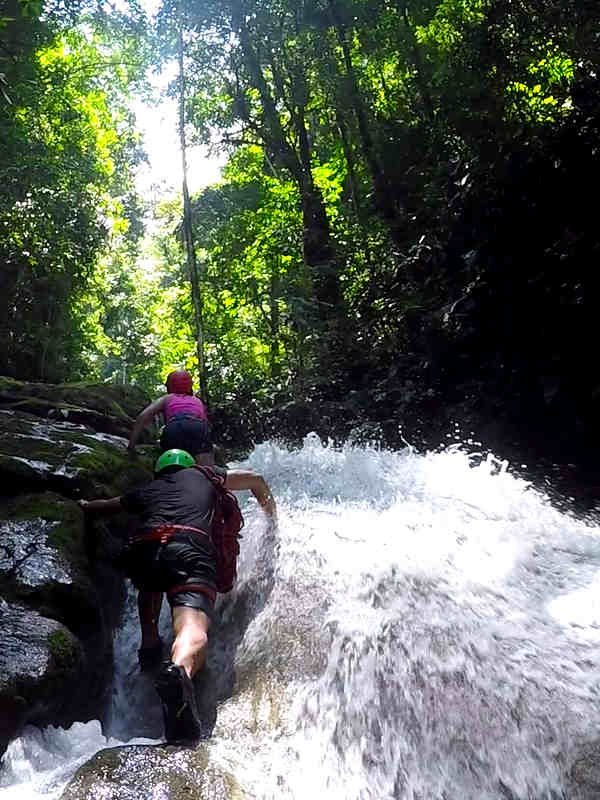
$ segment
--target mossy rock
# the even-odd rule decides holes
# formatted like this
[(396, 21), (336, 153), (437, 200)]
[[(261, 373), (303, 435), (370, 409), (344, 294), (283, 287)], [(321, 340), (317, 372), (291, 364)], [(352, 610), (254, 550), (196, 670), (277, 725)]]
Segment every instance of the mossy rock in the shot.
[(40, 519), (56, 523), (48, 533), (48, 542), (71, 561), (79, 563), (86, 560), (84, 549), (84, 525), (83, 514), (76, 503), (52, 492), (45, 492), (38, 494), (21, 495), (10, 501), (1, 514), (2, 518), (13, 520), (31, 520)]
[(123, 385), (79, 382), (67, 384), (54, 384), (35, 382), (22, 382), (0, 375), (0, 403), (21, 401), (29, 398), (52, 403), (62, 403), (83, 408), (89, 408), (104, 414), (133, 417), (148, 403), (150, 398), (141, 388), (131, 385)]
[(100, 443), (89, 452), (76, 454), (73, 459), (73, 465), (83, 475), (88, 477), (83, 481), (90, 489), (95, 488), (95, 494), (105, 496), (116, 496), (151, 479), (153, 466), (157, 451), (152, 448), (144, 448), (134, 457), (108, 443)]
[(81, 695), (85, 690), (85, 662), (83, 649), (78, 641), (68, 629), (59, 622), (47, 618), (32, 610), (3, 602), (0, 606), (0, 754), (4, 751), (9, 740), (18, 734), (23, 725), (28, 723), (42, 725), (50, 723), (68, 725), (76, 718), (77, 705), (81, 703)]
[[(24, 412), (45, 418), (50, 418), (86, 425), (99, 432), (128, 437), (135, 418), (140, 411), (148, 404), (150, 398), (138, 387), (126, 385), (76, 383), (56, 385), (41, 383), (27, 383), (0, 376), (0, 408), (20, 412)], [(152, 435), (146, 432), (147, 441), (151, 440)]]
[(69, 495), (106, 496), (115, 495), (146, 480), (151, 474), (153, 451), (149, 457), (143, 454), (134, 459), (129, 455), (125, 440), (96, 432), (86, 427), (65, 422), (42, 420), (32, 415), (0, 410), (0, 475), (4, 478), (5, 493), (17, 494), (33, 486), (54, 489)]
[(20, 496), (0, 509), (0, 534), (3, 546), (0, 555), (0, 591), (5, 598), (32, 606), (45, 615), (64, 623), (77, 633), (83, 635), (92, 627), (99, 625), (99, 596), (91, 576), (92, 570), (85, 550), (83, 514), (74, 502), (49, 492), (38, 495), (32, 494)]
[[(15, 682), (0, 692), (0, 713), (8, 722), (0, 722), (0, 742), (3, 746), (27, 720), (36, 724), (66, 724), (78, 719), (98, 718), (104, 707), (113, 663), (112, 630), (118, 621), (124, 597), (122, 576), (109, 562), (89, 558), (90, 546), (103, 538), (102, 532), (94, 531), (91, 543), (85, 517), (75, 501), (49, 491), (30, 493), (6, 500), (0, 507), (0, 608), (18, 608), (22, 623), (10, 619), (6, 630), (19, 629), (8, 642), (0, 637), (0, 644), (14, 668)], [(29, 693), (21, 688), (23, 683), (29, 685), (26, 670), (30, 652), (36, 656), (37, 670), (47, 676), (42, 685), (53, 697), (43, 715), (44, 706), (35, 689)], [(42, 643), (39, 639), (40, 629), (48, 632)], [(74, 676), (71, 682), (62, 680), (63, 673)], [(11, 675), (10, 666), (1, 671), (6, 675)], [(37, 620), (43, 620), (39, 631)]]
[(72, 670), (76, 665), (80, 656), (80, 648), (77, 641), (73, 637), (65, 628), (60, 628), (50, 633), (47, 640), (52, 660), (57, 667), (64, 670)]
[(158, 791), (162, 800), (244, 800), (245, 796), (234, 778), (222, 769), (211, 764), (206, 744), (202, 744), (192, 751), (168, 746), (141, 746), (119, 747), (102, 750), (80, 768), (61, 796), (61, 800), (89, 800), (96, 797), (105, 800), (154, 800)]

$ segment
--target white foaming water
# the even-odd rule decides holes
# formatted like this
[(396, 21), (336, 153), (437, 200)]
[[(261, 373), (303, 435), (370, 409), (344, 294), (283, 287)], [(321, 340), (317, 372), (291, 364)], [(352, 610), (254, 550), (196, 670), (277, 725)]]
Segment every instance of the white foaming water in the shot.
[(286, 700), (274, 700), (283, 718), (257, 739), (253, 728), (240, 748), (241, 730), (228, 740), (226, 729), (213, 740), (218, 755), (257, 798), (325, 797), (337, 800), (428, 800), (547, 799), (564, 797), (566, 774), (579, 745), (596, 736), (600, 725), (598, 637), (600, 633), (600, 531), (596, 525), (555, 510), (546, 499), (492, 458), (476, 466), (458, 449), (425, 456), (348, 447), (337, 451), (308, 436), (301, 452), (292, 453), (268, 444), (256, 449), (249, 463), (268, 476), (281, 507), (277, 564), (272, 596), (250, 627), (237, 658), (241, 666), (282, 645), (282, 625), (294, 631), (296, 648), (326, 630), (327, 638), (319, 643), (324, 663), (316, 676), (291, 669)]
[[(256, 606), (240, 635), (235, 657), (239, 687), (221, 707), (210, 749), (212, 758), (235, 774), (243, 789), (256, 799), (325, 797), (331, 800), (538, 800), (564, 797), (566, 775), (577, 747), (596, 736), (599, 727), (600, 543), (598, 526), (555, 510), (546, 499), (491, 458), (475, 467), (459, 449), (427, 455), (355, 447), (329, 448), (311, 434), (298, 452), (271, 444), (257, 446), (248, 463), (266, 476), (280, 505), (277, 538), (270, 542), (262, 517), (248, 500), (237, 596), (252, 595)], [(106, 743), (96, 722), (67, 730), (28, 731), (8, 749), (1, 783), (0, 798), (54, 798), (77, 766)], [(160, 735), (160, 720), (144, 709), (159, 710), (151, 690), (134, 668), (138, 639), (132, 611), (116, 642), (116, 679), (109, 732), (120, 739)], [(235, 623), (236, 593), (224, 605), (220, 636), (226, 639)]]
[[(137, 662), (137, 648), (139, 644), (139, 635), (135, 604), (135, 593), (130, 589), (123, 624), (115, 635), (115, 665), (111, 708), (104, 732), (99, 721), (95, 720), (86, 723), (76, 722), (68, 729), (50, 726), (42, 730), (28, 725), (19, 738), (10, 743), (2, 761), (0, 776), (0, 800), (52, 800), (58, 797), (77, 769), (101, 749), (121, 745), (126, 742), (130, 744), (155, 744), (162, 734), (162, 724), (156, 696), (150, 678), (139, 673)], [(168, 626), (168, 616), (161, 615), (161, 628)]]

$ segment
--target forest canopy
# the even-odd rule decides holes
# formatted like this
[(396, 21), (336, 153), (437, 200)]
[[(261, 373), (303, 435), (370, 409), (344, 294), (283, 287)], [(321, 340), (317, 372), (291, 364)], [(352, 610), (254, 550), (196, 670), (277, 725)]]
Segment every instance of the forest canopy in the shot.
[[(540, 408), (568, 414), (600, 390), (600, 376), (584, 362), (581, 346), (594, 332), (597, 242), (590, 192), (598, 177), (599, 9), (596, 0), (260, 0), (165, 0), (152, 18), (133, 2), (116, 9), (99, 3), (3, 0), (1, 16), (0, 121), (3, 148), (0, 214), (3, 304), (0, 370), (9, 375), (46, 380), (98, 379), (136, 382), (153, 391), (171, 366), (197, 367), (201, 349), (207, 391), (213, 404), (243, 399), (266, 404), (296, 396), (343, 397), (350, 389), (389, 395), (409, 378), (434, 395), (446, 398), (480, 391), (518, 414)], [(172, 195), (150, 205), (136, 193), (135, 170), (144, 154), (130, 102), (143, 90), (150, 70), (180, 66), (168, 92), (179, 103), (181, 141), (186, 147), (203, 144), (228, 157), (221, 180), (188, 198)]]

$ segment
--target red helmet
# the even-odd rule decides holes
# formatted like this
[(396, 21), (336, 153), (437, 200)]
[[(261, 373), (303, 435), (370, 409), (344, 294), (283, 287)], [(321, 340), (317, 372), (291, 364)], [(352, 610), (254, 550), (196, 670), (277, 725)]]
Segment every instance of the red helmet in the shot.
[(168, 393), (183, 394), (192, 394), (193, 386), (193, 380), (191, 374), (185, 370), (176, 370), (169, 374), (166, 379), (166, 387)]

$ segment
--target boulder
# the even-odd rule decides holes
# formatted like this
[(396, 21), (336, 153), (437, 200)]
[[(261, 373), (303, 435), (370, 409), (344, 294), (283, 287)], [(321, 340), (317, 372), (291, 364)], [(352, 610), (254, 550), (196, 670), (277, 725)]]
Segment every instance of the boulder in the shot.
[(143, 481), (148, 475), (148, 462), (141, 458), (132, 458), (126, 450), (126, 439), (96, 432), (92, 428), (67, 422), (43, 420), (33, 415), (14, 411), (0, 411), (0, 471), (5, 493), (16, 494), (27, 488), (45, 489), (50, 488), (72, 496), (80, 494), (99, 495), (117, 494), (130, 486)]
[(37, 416), (88, 425), (98, 432), (128, 437), (133, 421), (141, 409), (148, 404), (149, 398), (140, 387), (108, 384), (85, 384), (81, 383), (58, 385), (24, 382), (0, 376), (0, 408)]
[(78, 716), (81, 693), (73, 689), (80, 686), (85, 667), (84, 651), (76, 637), (61, 623), (44, 617), (36, 611), (2, 601), (0, 605), (0, 748), (3, 752), (9, 740), (28, 722), (41, 725), (52, 722), (56, 724), (69, 724)]
[(574, 760), (569, 777), (569, 797), (573, 800), (598, 800), (600, 796), (600, 741), (592, 741), (583, 746)]
[[(22, 609), (22, 615), (36, 614), (48, 624), (60, 624), (59, 633), (75, 643), (84, 668), (78, 669), (76, 684), (70, 671), (54, 672), (52, 689), (56, 702), (46, 709), (47, 680), (33, 683), (29, 680), (26, 654), (31, 651), (28, 632), (35, 638), (39, 634), (36, 625), (23, 622), (11, 649), (4, 648), (1, 657), (11, 659), (1, 672), (11, 671), (15, 679), (4, 684), (0, 690), (0, 707), (11, 709), (0, 746), (3, 750), (9, 738), (26, 722), (71, 722), (75, 719), (87, 719), (101, 714), (112, 666), (112, 629), (117, 621), (123, 596), (122, 577), (114, 568), (89, 559), (83, 515), (75, 502), (50, 492), (18, 496), (0, 505), (0, 596)], [(59, 698), (68, 698), (66, 717), (53, 715), (62, 702)], [(29, 686), (26, 696), (18, 689), (24, 682)], [(25, 696), (26, 706), (17, 715)]]
[(244, 796), (232, 776), (210, 762), (207, 747), (201, 744), (198, 748), (188, 750), (167, 746), (136, 746), (109, 748), (101, 751), (80, 768), (61, 796), (61, 800), (90, 800), (95, 797), (104, 800), (153, 800), (159, 796), (163, 800), (243, 800)]
[(99, 597), (91, 576), (92, 568), (85, 552), (83, 514), (74, 502), (52, 493), (47, 492), (39, 495), (31, 494), (21, 496), (0, 506), (0, 591), (5, 598), (37, 607), (41, 612), (68, 625), (73, 630), (79, 632), (98, 625)]
[[(124, 595), (123, 575), (113, 562), (121, 549), (127, 518), (121, 514), (104, 523), (87, 523), (75, 500), (79, 497), (112, 497), (149, 479), (154, 451), (132, 458), (128, 453), (125, 439), (107, 432), (117, 419), (126, 433), (134, 415), (147, 399), (134, 389), (130, 398), (125, 387), (48, 386), (41, 384), (23, 384), (0, 377), (0, 476), (3, 488), (0, 504), (0, 601), (3, 605), (2, 675), (8, 677), (0, 683), (0, 754), (25, 723), (65, 725), (79, 719), (102, 718), (112, 667), (112, 631), (119, 621)], [(69, 415), (50, 413), (67, 403), (95, 413), (82, 415), (80, 423), (69, 421)]]

